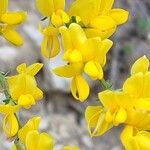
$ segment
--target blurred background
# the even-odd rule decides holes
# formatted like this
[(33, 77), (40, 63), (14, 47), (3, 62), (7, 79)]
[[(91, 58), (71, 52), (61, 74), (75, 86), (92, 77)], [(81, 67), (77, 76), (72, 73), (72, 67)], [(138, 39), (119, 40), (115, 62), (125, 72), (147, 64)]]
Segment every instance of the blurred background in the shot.
[[(56, 145), (55, 150), (60, 150), (63, 145), (75, 145), (80, 146), (82, 150), (123, 150), (119, 139), (121, 127), (117, 128), (114, 128), (99, 138), (92, 138), (88, 135), (87, 128), (84, 117), (85, 108), (89, 105), (99, 104), (97, 94), (97, 93), (101, 91), (101, 87), (98, 81), (91, 82), (91, 93), (89, 99), (84, 103), (80, 103), (74, 99), (70, 93), (69, 80), (55, 76), (51, 71), (51, 69), (62, 64), (61, 59), (61, 54), (55, 58), (50, 60), (47, 60), (42, 57), (40, 51), (40, 45), (42, 40), (42, 36), (38, 29), (38, 24), (42, 17), (35, 8), (35, 0), (10, 0), (9, 7), (10, 5), (10, 10), (24, 10), (28, 12), (28, 18), (26, 22), (17, 29), (23, 35), (25, 43), (22, 47), (15, 47), (7, 42), (7, 41), (0, 36), (0, 70), (5, 72), (9, 71), (11, 75), (16, 73), (15, 69), (17, 65), (24, 62), (28, 64), (28, 65), (37, 62), (41, 62), (45, 65), (42, 71), (38, 74), (37, 78), (40, 86), (43, 90), (45, 94), (43, 100), (29, 110), (22, 110), (20, 114), (20, 119), (25, 123), (30, 118), (39, 114), (42, 118), (42, 122), (40, 127), (41, 131), (45, 131), (53, 135), (56, 140)], [(115, 88), (120, 88), (125, 79), (129, 76), (131, 66), (136, 59), (141, 56), (146, 55), (150, 58), (150, 0), (116, 0), (115, 6), (127, 9), (130, 13), (130, 15), (128, 23), (119, 27), (117, 31), (111, 39), (115, 42), (112, 50), (108, 53), (107, 64), (105, 67), (105, 78), (113, 84)], [(0, 126), (0, 150), (10, 150), (11, 143), (7, 141)], [(0, 116), (0, 125), (2, 125), (2, 116)], [(71, 0), (66, 0), (69, 7)]]

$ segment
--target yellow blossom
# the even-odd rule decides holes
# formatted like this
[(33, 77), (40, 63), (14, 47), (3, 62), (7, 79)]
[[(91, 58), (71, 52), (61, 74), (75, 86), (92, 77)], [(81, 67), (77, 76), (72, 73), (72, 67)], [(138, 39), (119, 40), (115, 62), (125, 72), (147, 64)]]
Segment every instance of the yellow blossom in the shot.
[(103, 92), (100, 92), (99, 94), (99, 98), (103, 106), (88, 106), (85, 113), (85, 117), (88, 125), (88, 130), (91, 136), (99, 136), (103, 134), (108, 130), (114, 126), (117, 126), (122, 123), (125, 123), (127, 118), (127, 113), (128, 109), (132, 108), (134, 102), (132, 102), (130, 97), (122, 92), (115, 91), (115, 92), (107, 90)]
[(24, 22), (26, 18), (27, 15), (26, 12), (22, 11), (10, 12), (6, 9), (8, 9), (8, 0), (1, 0), (0, 3), (0, 23), (1, 21), (0, 28), (0, 34), (4, 36), (5, 38), (6, 39), (11, 42), (11, 43), (16, 45), (19, 46), (23, 44), (23, 40), (19, 33), (18, 34), (15, 30), (16, 26)]
[(62, 27), (60, 28), (60, 32), (62, 36), (62, 39), (64, 47), (64, 60), (68, 62), (68, 64), (64, 66), (54, 69), (54, 73), (62, 77), (73, 78), (71, 84), (71, 90), (74, 97), (78, 100), (83, 101), (88, 97), (89, 93), (89, 87), (87, 83), (81, 74), (85, 73), (95, 80), (97, 79), (101, 80), (103, 77), (103, 71), (102, 67), (105, 65), (106, 61), (106, 55), (112, 45), (112, 41), (108, 40), (109, 39), (101, 41), (100, 37), (94, 38), (87, 38), (85, 33), (81, 27), (77, 24), (76, 23), (72, 23), (69, 27), (70, 28)]
[(31, 65), (28, 67), (26, 67), (26, 64), (22, 64), (17, 67), (17, 70), (19, 74), (14, 76), (8, 77), (8, 82), (9, 86), (10, 94), (13, 99), (17, 101), (18, 105), (22, 106), (26, 108), (28, 108), (32, 105), (34, 105), (36, 101), (37, 101), (43, 97), (43, 93), (37, 86), (37, 84), (34, 76), (38, 73), (41, 68), (42, 68), (43, 64), (38, 63), (34, 63), (36, 64)]
[(46, 27), (45, 29), (42, 29), (40, 26), (40, 29), (42, 33), (44, 36), (44, 38), (41, 45), (41, 49), (43, 56), (49, 59), (56, 56), (59, 52), (60, 50), (60, 46), (59, 42), (58, 35), (59, 34), (58, 29), (52, 26), (50, 26)]
[(36, 0), (36, 5), (39, 11), (42, 15), (47, 17), (51, 17), (51, 23), (57, 27), (58, 27), (64, 24), (64, 23), (68, 23), (69, 21), (69, 17), (65, 11), (64, 12), (65, 6), (65, 0)]
[(5, 116), (3, 122), (3, 129), (5, 133), (6, 133), (8, 137), (12, 137), (16, 135), (18, 131), (19, 127), (17, 119), (15, 115), (16, 111), (17, 113), (20, 107), (19, 106), (5, 105), (0, 105), (0, 113), (1, 113)]
[(122, 9), (117, 8), (113, 9), (112, 8), (114, 1), (115, 0), (76, 0), (71, 6), (71, 7), (69, 11), (70, 16), (78, 16), (82, 19), (81, 20), (86, 28), (85, 30), (89, 38), (90, 37), (94, 37), (99, 36), (103, 39), (105, 39), (111, 36), (115, 31), (117, 26), (122, 24), (126, 22), (128, 18), (128, 12)]
[(46, 133), (39, 133), (38, 130), (40, 121), (40, 117), (35, 117), (31, 119), (19, 130), (18, 134), (19, 140), (21, 140), (22, 143), (25, 144), (26, 150), (53, 150), (54, 145), (54, 141), (53, 137), (49, 135)]
[(18, 135), (20, 140), (24, 143), (25, 143), (27, 135), (30, 131), (37, 130), (38, 130), (40, 122), (40, 117), (34, 117), (31, 119), (19, 130)]

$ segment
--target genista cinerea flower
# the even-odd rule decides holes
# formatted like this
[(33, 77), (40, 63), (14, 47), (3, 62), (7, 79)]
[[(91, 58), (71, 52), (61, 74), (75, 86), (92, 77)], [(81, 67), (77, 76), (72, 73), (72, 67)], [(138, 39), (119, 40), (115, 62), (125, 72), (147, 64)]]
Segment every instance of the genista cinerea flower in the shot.
[(86, 73), (91, 79), (96, 80), (96, 79), (101, 80), (103, 77), (103, 71), (102, 67), (105, 65), (106, 61), (106, 55), (113, 43), (109, 39), (101, 41), (100, 37), (94, 38), (87, 38), (85, 33), (81, 27), (77, 24), (76, 23), (72, 23), (69, 27), (70, 28), (64, 27), (64, 26), (60, 28), (60, 32), (62, 36), (62, 39), (64, 47), (64, 54), (63, 58), (67, 63), (67, 65), (54, 69), (54, 73), (62, 77), (72, 78), (71, 86), (71, 90), (74, 97), (78, 100), (82, 101), (86, 100), (89, 94), (89, 88), (88, 84), (84, 78), (82, 77), (83, 73)]
[(19, 46), (23, 44), (23, 40), (19, 33), (18, 34), (15, 30), (16, 26), (17, 26), (25, 21), (27, 15), (26, 12), (22, 11), (10, 12), (6, 9), (8, 9), (8, 0), (0, 0), (0, 23), (1, 21), (0, 28), (0, 34), (6, 39), (13, 44)]
[(15, 100), (18, 104), (18, 105), (22, 106), (26, 108), (28, 108), (36, 103), (36, 101), (41, 100), (43, 96), (43, 92), (37, 87), (37, 84), (34, 76), (38, 73), (41, 68), (42, 68), (43, 64), (39, 63), (34, 63), (36, 64), (33, 64), (28, 67), (27, 68), (26, 64), (22, 64), (17, 67), (17, 70), (19, 74), (14, 76), (8, 77), (8, 82), (9, 86), (10, 94), (13, 100)]
[(42, 29), (40, 26), (40, 30), (44, 36), (44, 38), (41, 45), (41, 51), (44, 57), (48, 58), (49, 59), (56, 56), (59, 52), (60, 50), (60, 46), (59, 42), (58, 35), (59, 34), (58, 29), (52, 26), (50, 26), (46, 27), (45, 29)]
[(100, 136), (106, 132), (108, 130), (114, 126), (117, 126), (122, 123), (125, 123), (127, 119), (127, 110), (131, 108), (133, 104), (131, 101), (130, 97), (122, 92), (106, 90), (107, 91), (101, 92), (99, 93), (99, 97), (100, 101), (102, 104), (102, 106), (88, 106), (85, 113), (85, 117), (87, 122), (88, 128), (88, 130), (91, 136)]
[(103, 39), (105, 39), (109, 37), (116, 31), (116, 27), (126, 22), (128, 18), (128, 12), (122, 9), (117, 8), (113, 9), (112, 8), (114, 1), (115, 0), (76, 0), (71, 6), (70, 10), (69, 11), (70, 16), (78, 16), (80, 17), (82, 22), (84, 25), (86, 33), (88, 36), (89, 37), (96, 37), (98, 36), (102, 38)]
[(101, 135), (114, 126), (116, 126), (120, 124), (124, 124), (125, 126), (121, 134), (121, 140), (126, 150), (130, 150), (134, 149), (141, 150), (146, 149), (148, 150), (149, 148), (148, 140), (150, 140), (149, 132), (150, 128), (150, 95), (148, 91), (149, 91), (150, 87), (150, 77), (149, 64), (149, 60), (145, 57), (147, 56), (142, 56), (144, 57), (139, 58), (133, 65), (131, 69), (131, 77), (128, 78), (125, 82), (123, 86), (123, 89), (119, 91), (112, 91), (108, 90), (99, 93), (99, 98), (102, 104), (102, 106), (91, 106), (87, 107), (85, 114), (85, 115), (87, 122), (89, 132), (91, 136), (99, 136)]
[(38, 130), (40, 121), (40, 117), (35, 117), (31, 119), (19, 130), (18, 136), (22, 143), (25, 144), (26, 150), (53, 150), (54, 144), (54, 140), (52, 136), (47, 134), (48, 133), (39, 133)]
[(5, 105), (0, 105), (0, 114), (1, 112), (4, 116), (3, 123), (3, 129), (5, 133), (6, 133), (8, 137), (12, 137), (15, 136), (18, 131), (19, 127), (17, 119), (15, 115), (16, 112), (18, 112), (20, 107), (19, 106)]
[(65, 0), (36, 0), (36, 5), (39, 11), (42, 15), (46, 17), (50, 17), (51, 19), (52, 26), (53, 25), (55, 26), (58, 27), (64, 24), (69, 22), (69, 17), (65, 11), (64, 12), (65, 6)]

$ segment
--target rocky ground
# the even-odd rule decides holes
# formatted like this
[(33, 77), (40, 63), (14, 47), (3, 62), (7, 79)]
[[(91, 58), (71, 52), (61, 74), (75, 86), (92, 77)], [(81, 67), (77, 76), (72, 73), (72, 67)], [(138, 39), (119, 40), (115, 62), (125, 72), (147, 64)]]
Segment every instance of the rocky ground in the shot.
[[(24, 46), (17, 48), (7, 43), (4, 39), (0, 37), (0, 66), (1, 70), (6, 72), (10, 71), (11, 75), (15, 73), (15, 67), (19, 64), (23, 62), (30, 64), (34, 62), (43, 62), (45, 65), (44, 69), (39, 73), (38, 79), (40, 86), (45, 91), (45, 95), (44, 99), (40, 102), (36, 106), (29, 110), (22, 110), (20, 114), (20, 119), (24, 122), (33, 116), (38, 115), (42, 116), (42, 120), (40, 129), (47, 132), (51, 134), (55, 137), (56, 141), (56, 145), (55, 149), (58, 150), (64, 145), (76, 145), (80, 146), (82, 150), (122, 150), (122, 148), (119, 139), (120, 131), (122, 127), (116, 129), (115, 128), (99, 138), (92, 138), (88, 135), (87, 128), (84, 117), (84, 111), (86, 107), (90, 104), (97, 104), (97, 93), (101, 90), (99, 83), (95, 82), (94, 84), (91, 83), (92, 88), (91, 95), (88, 101), (82, 104), (74, 100), (70, 94), (69, 89), (69, 81), (58, 77), (53, 75), (49, 70), (62, 63), (60, 59), (61, 53), (57, 58), (53, 59), (49, 62), (42, 57), (40, 53), (40, 44), (42, 39), (42, 35), (38, 32), (38, 24), (41, 17), (35, 8), (34, 4), (34, 0), (26, 1), (16, 0), (10, 1), (11, 10), (22, 9), (28, 11), (29, 16), (27, 22), (22, 26), (19, 29), (25, 40)], [(130, 11), (130, 17), (129, 22), (125, 25), (119, 28), (115, 35), (111, 38), (115, 41), (113, 48), (108, 56), (108, 62), (105, 71), (106, 77), (113, 83), (114, 87), (119, 88), (125, 79), (129, 74), (129, 69), (136, 58), (145, 54), (150, 57), (150, 2), (147, 0), (133, 0), (135, 1), (116, 0), (117, 6), (125, 8)], [(7, 141), (0, 127), (0, 144), (1, 150), (9, 150), (11, 143)], [(72, 1), (68, 0), (66, 1), (69, 3)], [(0, 120), (2, 120), (2, 116), (0, 116)]]

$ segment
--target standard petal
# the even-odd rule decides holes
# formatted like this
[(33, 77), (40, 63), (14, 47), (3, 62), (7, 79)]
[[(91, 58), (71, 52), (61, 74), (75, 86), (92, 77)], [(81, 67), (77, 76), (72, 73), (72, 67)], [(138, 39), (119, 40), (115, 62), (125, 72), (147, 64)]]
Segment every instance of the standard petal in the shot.
[(89, 86), (86, 80), (80, 75), (78, 76), (77, 76), (72, 79), (71, 86), (71, 90), (72, 94), (74, 97), (76, 99), (82, 102), (83, 102), (88, 98), (90, 89), (89, 90)]
[(109, 15), (116, 21), (117, 25), (120, 25), (124, 23), (128, 20), (129, 12), (125, 10), (121, 9), (112, 9), (111, 11), (110, 9)]
[(65, 77), (70, 78), (80, 74), (83, 72), (83, 63), (75, 63), (67, 65), (60, 67), (56, 68), (52, 71), (57, 75), (63, 77)]
[(27, 67), (26, 72), (28, 74), (32, 76), (34, 76), (40, 71), (43, 66), (43, 64), (41, 63), (35, 63)]
[(6, 39), (13, 44), (17, 46), (19, 46), (23, 45), (23, 39), (19, 33), (17, 32), (12, 28), (6, 28), (2, 33), (5, 38)]
[(1, 20), (2, 22), (7, 24), (10, 25), (16, 25), (21, 23), (24, 22), (27, 16), (27, 13), (22, 11), (17, 11), (19, 12), (8, 12), (2, 15)]
[(138, 98), (142, 96), (143, 92), (143, 85), (144, 87), (143, 82), (144, 84), (143, 80), (144, 82), (144, 77), (142, 73), (139, 73), (137, 74), (133, 76), (132, 76), (126, 80), (123, 86), (123, 91), (131, 95), (132, 96), (134, 97), (132, 98)]
[(0, 0), (0, 14), (2, 14), (6, 13), (8, 6), (8, 0)]
[(106, 108), (110, 108), (116, 105), (115, 96), (114, 92), (109, 90), (105, 90), (107, 91), (100, 92), (98, 95), (101, 102)]
[(87, 40), (86, 35), (84, 31), (81, 27), (81, 26), (75, 23), (72, 23), (69, 27), (70, 37), (71, 35), (72, 44), (74, 49), (77, 49)]
[(101, 30), (103, 32), (109, 32), (107, 31), (112, 30), (116, 29), (117, 24), (116, 23), (114, 20), (115, 19), (113, 19), (109, 16), (100, 16), (96, 17), (92, 20), (90, 26), (91, 24), (91, 27)]
[(65, 8), (65, 0), (53, 0), (55, 11), (60, 10), (64, 10)]
[(71, 49), (73, 49), (72, 40), (71, 41), (71, 36), (67, 27), (63, 26), (59, 28), (59, 30), (61, 34), (63, 44), (64, 50), (65, 51)]
[(102, 14), (107, 14), (111, 9), (114, 3), (114, 0), (101, 0), (101, 3), (99, 9), (99, 13)]
[(48, 16), (46, 17), (51, 16), (55, 9), (54, 5), (54, 1), (52, 0), (36, 0), (36, 6), (39, 11), (43, 16)]
[(21, 74), (21, 73), (25, 73), (26, 68), (26, 64), (24, 63), (23, 63), (18, 66), (17, 67), (17, 72)]
[(103, 70), (100, 64), (96, 62), (92, 61), (90, 61), (86, 63), (84, 68), (84, 72), (88, 75), (93, 79), (97, 79), (101, 80), (103, 77)]
[(89, 24), (92, 18), (94, 18), (94, 16), (98, 15), (99, 0), (76, 0), (71, 6), (70, 10), (69, 11), (70, 16), (80, 16), (81, 19), (84, 24), (87, 25)]
[(131, 73), (132, 75), (140, 72), (144, 73), (148, 72), (149, 66), (149, 61), (147, 57), (145, 56), (141, 57), (133, 64), (133, 65), (131, 69)]

